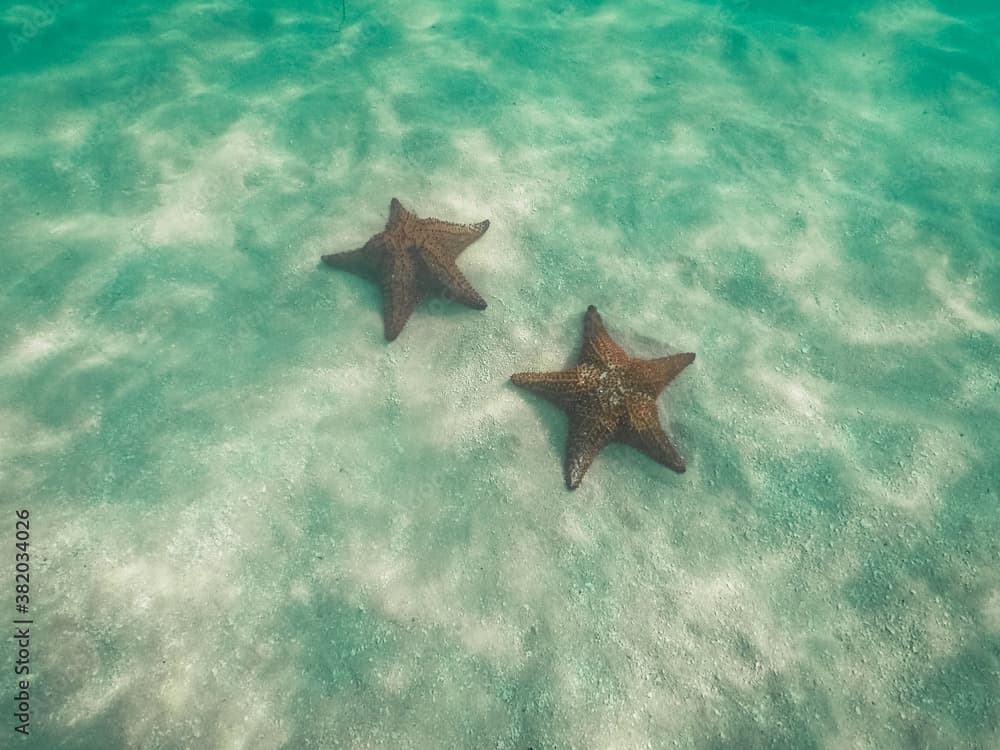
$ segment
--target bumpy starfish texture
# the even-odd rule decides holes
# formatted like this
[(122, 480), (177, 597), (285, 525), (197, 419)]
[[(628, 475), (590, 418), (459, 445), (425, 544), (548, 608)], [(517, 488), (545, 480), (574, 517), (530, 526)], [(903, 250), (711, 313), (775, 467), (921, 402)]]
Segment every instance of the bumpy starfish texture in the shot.
[(420, 300), (426, 296), (434, 295), (446, 297), (478, 310), (486, 309), (486, 303), (457, 267), (456, 260), (462, 251), (485, 233), (491, 223), (487, 220), (474, 224), (454, 224), (431, 218), (422, 219), (405, 209), (395, 197), (391, 199), (389, 220), (384, 230), (370, 239), (362, 248), (353, 251), (324, 255), (321, 259), (328, 265), (371, 278), (382, 284), (384, 333), (389, 342), (397, 337)]
[(570, 490), (577, 488), (597, 454), (611, 442), (620, 442), (639, 450), (655, 461), (679, 473), (685, 472), (685, 463), (660, 424), (655, 400), (663, 390), (696, 356), (691, 352), (650, 360), (631, 358), (610, 338), (596, 309), (592, 304), (586, 311), (582, 350), (576, 367), (566, 371), (542, 373), (518, 373), (510, 376), (514, 384), (545, 398), (565, 411), (570, 419), (565, 464), (565, 481)]

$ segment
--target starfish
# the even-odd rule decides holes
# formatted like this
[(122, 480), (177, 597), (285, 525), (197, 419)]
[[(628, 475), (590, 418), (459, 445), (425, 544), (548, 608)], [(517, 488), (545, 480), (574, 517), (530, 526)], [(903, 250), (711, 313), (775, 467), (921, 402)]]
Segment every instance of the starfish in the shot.
[(565, 464), (565, 481), (570, 490), (578, 487), (585, 473), (599, 452), (610, 442), (624, 443), (642, 452), (657, 462), (679, 473), (685, 472), (685, 463), (660, 424), (655, 400), (663, 390), (696, 356), (692, 353), (683, 353), (656, 359), (632, 358), (610, 337), (596, 308), (592, 304), (586, 311), (582, 350), (575, 368), (558, 372), (513, 374), (510, 378), (515, 385), (542, 396), (565, 411), (570, 419)]
[(484, 234), (490, 225), (488, 220), (473, 224), (454, 224), (431, 218), (421, 219), (403, 207), (396, 198), (391, 198), (389, 219), (384, 230), (374, 236), (360, 249), (321, 256), (325, 264), (381, 281), (383, 299), (384, 335), (390, 342), (397, 337), (422, 297), (434, 294), (453, 299), (474, 309), (486, 309), (486, 303), (457, 267), (456, 259), (463, 250)]

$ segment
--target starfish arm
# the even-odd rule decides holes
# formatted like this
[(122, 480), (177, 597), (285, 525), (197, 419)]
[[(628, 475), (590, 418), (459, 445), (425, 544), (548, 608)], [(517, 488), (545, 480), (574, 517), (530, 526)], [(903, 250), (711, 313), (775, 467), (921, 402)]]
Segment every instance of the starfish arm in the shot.
[(584, 390), (581, 385), (578, 370), (574, 369), (563, 371), (542, 373), (528, 372), (516, 373), (511, 376), (511, 380), (516, 386), (540, 396), (563, 409), (580, 397)]
[(627, 418), (619, 428), (615, 435), (615, 440), (638, 450), (656, 462), (681, 474), (687, 469), (684, 460), (660, 425), (655, 402), (652, 398), (633, 397), (627, 401)]
[(385, 229), (388, 230), (400, 222), (415, 218), (414, 214), (403, 207), (401, 203), (397, 198), (393, 197), (390, 203), (390, 207), (389, 218)]
[(431, 277), (436, 281), (443, 291), (443, 296), (453, 299), (469, 307), (480, 310), (484, 309), (488, 306), (485, 301), (471, 285), (451, 259), (444, 258), (435, 253), (425, 251), (420, 254), (424, 264)]
[(421, 222), (425, 246), (434, 251), (453, 261), (470, 245), (477, 240), (486, 232), (490, 225), (489, 219), (475, 224), (458, 224), (446, 222), (435, 219), (428, 219)]
[(413, 261), (408, 252), (385, 252), (383, 262), (383, 291), (384, 335), (387, 340), (392, 341), (398, 336), (419, 301), (420, 297)]
[(323, 255), (321, 259), (326, 265), (347, 271), (369, 278), (377, 279), (385, 249), (384, 237), (380, 234), (370, 239), (363, 247), (353, 251)]
[(565, 480), (568, 488), (572, 490), (578, 487), (584, 475), (600, 451), (612, 440), (614, 432), (604, 421), (593, 415), (571, 415), (570, 420), (565, 463)]
[(583, 344), (580, 356), (580, 362), (608, 366), (612, 364), (619, 364), (627, 361), (628, 357), (622, 348), (615, 343), (605, 329), (602, 319), (595, 306), (589, 305), (585, 316)]
[(652, 360), (634, 359), (630, 361), (629, 366), (630, 374), (638, 388), (652, 397), (657, 397), (669, 383), (695, 359), (695, 353), (682, 353)]

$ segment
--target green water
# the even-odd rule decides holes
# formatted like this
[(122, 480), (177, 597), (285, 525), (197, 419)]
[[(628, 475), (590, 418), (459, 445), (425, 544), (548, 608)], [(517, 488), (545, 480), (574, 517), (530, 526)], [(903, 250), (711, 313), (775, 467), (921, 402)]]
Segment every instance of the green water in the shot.
[[(251, 5), (232, 2), (50, 2), (0, 3), (0, 483), (2, 546), (14, 546), (14, 509), (31, 511), (31, 736), (13, 732), (13, 640), (4, 638), (1, 746), (75, 750), (130, 748), (623, 748), (994, 748), (1000, 745), (1000, 159), (1000, 15), (992, 2), (846, 2), (835, 12), (793, 2), (445, 2), (439, 0)], [(698, 358), (660, 397), (660, 412), (689, 468), (679, 476), (620, 445), (603, 451), (575, 493), (563, 486), (564, 417), (506, 382), (512, 371), (560, 369), (576, 355), (586, 305), (598, 305), (613, 336), (637, 357), (693, 350)], [(492, 224), (459, 264), (490, 306), (481, 313), (444, 301), (424, 301), (394, 344), (384, 342), (378, 287), (320, 265), (320, 254), (354, 249), (383, 227), (392, 195), (422, 216)], [(13, 571), (0, 610), (14, 619)]]

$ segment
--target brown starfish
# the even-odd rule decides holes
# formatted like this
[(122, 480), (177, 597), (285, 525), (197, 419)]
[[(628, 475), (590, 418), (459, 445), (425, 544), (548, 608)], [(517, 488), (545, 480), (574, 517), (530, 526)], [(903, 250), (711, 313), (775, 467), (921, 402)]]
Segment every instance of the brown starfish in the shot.
[(463, 250), (484, 234), (490, 225), (488, 220), (473, 224), (454, 224), (431, 218), (422, 219), (405, 209), (395, 197), (391, 199), (389, 218), (385, 230), (371, 238), (362, 248), (348, 252), (324, 255), (322, 259), (326, 264), (380, 281), (383, 295), (384, 333), (387, 340), (392, 341), (397, 337), (421, 298), (433, 294), (453, 299), (475, 309), (485, 309), (487, 305), (457, 267), (456, 259)]
[(696, 356), (691, 352), (650, 360), (631, 358), (610, 338), (596, 309), (592, 304), (586, 311), (582, 351), (576, 368), (559, 372), (515, 374), (510, 377), (514, 384), (542, 396), (565, 411), (570, 419), (565, 466), (565, 480), (570, 490), (578, 487), (585, 473), (599, 452), (611, 441), (623, 443), (639, 450), (657, 462), (679, 473), (685, 471), (685, 463), (660, 425), (656, 403), (657, 396)]

